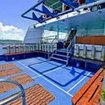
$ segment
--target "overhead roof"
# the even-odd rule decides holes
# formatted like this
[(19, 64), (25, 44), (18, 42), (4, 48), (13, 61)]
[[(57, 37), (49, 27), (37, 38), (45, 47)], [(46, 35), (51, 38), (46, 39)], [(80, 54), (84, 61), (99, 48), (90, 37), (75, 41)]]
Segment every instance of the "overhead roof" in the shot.
[(61, 4), (60, 0), (46, 0), (45, 2), (45, 6), (46, 5), (49, 7), (53, 8), (55, 10), (61, 11), (62, 9), (62, 2)]

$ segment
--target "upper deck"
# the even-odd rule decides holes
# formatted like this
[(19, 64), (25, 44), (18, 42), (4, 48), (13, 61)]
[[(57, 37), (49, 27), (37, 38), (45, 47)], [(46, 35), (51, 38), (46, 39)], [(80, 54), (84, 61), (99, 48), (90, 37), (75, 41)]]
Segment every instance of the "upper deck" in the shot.
[[(23, 18), (25, 18), (37, 21), (38, 23), (34, 26), (37, 27), (43, 26), (45, 25), (59, 22), (60, 21), (68, 20), (72, 22), (75, 22), (75, 20), (79, 20), (74, 17), (81, 18), (79, 17), (84, 18), (85, 13), (86, 15), (91, 14), (96, 16), (98, 15), (94, 15), (98, 13), (96, 12), (100, 12), (101, 16), (104, 17), (104, 11), (101, 15), (101, 13), (105, 7), (105, 1), (103, 0), (96, 0), (98, 1), (90, 0), (79, 0), (77, 1), (73, 0), (75, 1), (63, 0), (52, 0), (54, 1), (50, 0), (52, 1), (46, 0), (42, 0), (40, 1), (35, 5), (24, 13), (22, 15)], [(72, 21), (73, 17), (74, 19), (74, 21)], [(32, 14), (32, 16), (30, 15), (28, 14)], [(92, 19), (92, 16), (91, 17)]]

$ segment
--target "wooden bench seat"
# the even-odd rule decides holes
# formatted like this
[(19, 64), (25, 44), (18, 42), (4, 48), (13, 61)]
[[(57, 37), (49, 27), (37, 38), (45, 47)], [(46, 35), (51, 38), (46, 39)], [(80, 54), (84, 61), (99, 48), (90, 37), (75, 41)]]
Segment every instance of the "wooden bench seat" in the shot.
[(99, 101), (100, 97), (100, 94), (102, 86), (102, 81), (104, 77), (104, 71), (102, 67), (99, 71), (98, 69), (98, 72), (91, 78), (90, 78), (86, 84), (73, 96), (72, 101), (73, 105), (100, 105)]

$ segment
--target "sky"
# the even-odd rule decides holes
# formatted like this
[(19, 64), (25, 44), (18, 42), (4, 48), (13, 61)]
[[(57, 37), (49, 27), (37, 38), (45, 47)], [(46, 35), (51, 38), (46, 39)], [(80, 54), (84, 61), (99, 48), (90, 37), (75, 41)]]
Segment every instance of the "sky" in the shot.
[(28, 10), (28, 9), (34, 5), (35, 5), (37, 0), (0, 0), (0, 39), (12, 39), (17, 40), (15, 39), (22, 40), (23, 40), (27, 30), (29, 26), (35, 23), (35, 21), (29, 20), (21, 17), (21, 14)]

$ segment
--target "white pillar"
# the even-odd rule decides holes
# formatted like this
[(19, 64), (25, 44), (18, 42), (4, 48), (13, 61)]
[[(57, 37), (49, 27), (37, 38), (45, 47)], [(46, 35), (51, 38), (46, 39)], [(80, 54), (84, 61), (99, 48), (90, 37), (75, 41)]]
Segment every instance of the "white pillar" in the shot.
[(104, 26), (104, 33), (103, 33), (105, 36), (105, 22), (103, 22)]
[(57, 22), (57, 35), (58, 37), (57, 38), (59, 39), (59, 22)]
[(62, 3), (62, 11), (66, 10), (65, 9), (64, 7), (65, 5), (66, 4)]

